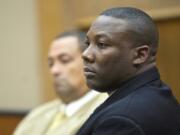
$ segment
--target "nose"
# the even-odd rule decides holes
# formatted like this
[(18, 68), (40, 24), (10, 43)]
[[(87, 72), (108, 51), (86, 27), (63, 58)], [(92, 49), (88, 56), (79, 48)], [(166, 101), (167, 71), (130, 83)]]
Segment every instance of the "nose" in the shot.
[(50, 71), (53, 77), (56, 77), (62, 74), (61, 71), (62, 73), (61, 68), (59, 65), (60, 64), (55, 63), (54, 64), (50, 69)]
[(84, 62), (91, 63), (93, 63), (95, 61), (94, 50), (92, 46), (91, 45), (82, 53), (82, 57), (84, 61)]

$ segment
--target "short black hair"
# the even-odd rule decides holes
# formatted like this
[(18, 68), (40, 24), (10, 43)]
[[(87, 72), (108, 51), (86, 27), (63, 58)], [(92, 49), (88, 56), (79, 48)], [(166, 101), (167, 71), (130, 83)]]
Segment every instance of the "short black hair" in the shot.
[(65, 32), (59, 34), (54, 38), (55, 40), (58, 39), (71, 36), (79, 38), (78, 39), (79, 43), (79, 47), (82, 52), (86, 49), (85, 43), (84, 43), (86, 35), (86, 32), (78, 30), (74, 30)]
[(100, 15), (108, 16), (116, 18), (125, 20), (128, 24), (128, 26), (130, 26), (133, 38), (136, 46), (144, 45), (145, 44), (150, 46), (150, 53), (153, 57), (154, 56), (156, 55), (158, 46), (159, 38), (158, 30), (152, 18), (147, 14), (141, 10), (136, 8), (130, 7), (116, 7), (114, 8), (108, 9), (102, 12)]

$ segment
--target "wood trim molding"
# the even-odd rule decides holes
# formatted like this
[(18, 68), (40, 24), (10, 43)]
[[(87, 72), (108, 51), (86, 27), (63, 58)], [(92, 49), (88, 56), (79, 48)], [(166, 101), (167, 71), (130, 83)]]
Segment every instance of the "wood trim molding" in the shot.
[(172, 6), (174, 7), (170, 7), (159, 9), (157, 9), (147, 10), (147, 13), (152, 16), (153, 19), (158, 21), (159, 20), (170, 19), (175, 18), (179, 18), (180, 16), (180, 6), (175, 6), (177, 7)]
[[(144, 11), (147, 13), (156, 21), (168, 19), (179, 18), (180, 16), (180, 7), (179, 5), (175, 7), (175, 6), (172, 7), (162, 8), (147, 10)], [(88, 16), (90, 17), (80, 18), (80, 19), (76, 21), (76, 26), (81, 29), (85, 29), (89, 27), (93, 21), (98, 16)]]

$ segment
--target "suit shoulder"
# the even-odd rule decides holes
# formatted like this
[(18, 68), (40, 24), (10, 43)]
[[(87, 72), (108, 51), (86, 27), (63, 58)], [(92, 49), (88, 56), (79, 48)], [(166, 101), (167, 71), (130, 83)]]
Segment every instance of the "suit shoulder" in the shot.
[[(110, 135), (108, 134), (118, 135), (124, 133), (128, 134), (141, 135), (145, 135), (144, 131), (143, 130), (136, 122), (132, 120), (127, 117), (123, 116), (112, 116), (110, 117), (109, 117), (105, 119), (98, 123), (97, 123), (96, 127), (93, 132), (93, 135), (98, 135), (100, 134), (107, 135), (105, 134)], [(110, 127), (112, 128), (109, 128)]]
[(28, 121), (35, 118), (40, 116), (41, 115), (45, 115), (47, 113), (51, 113), (49, 112), (54, 111), (55, 108), (56, 110), (58, 105), (59, 107), (61, 103), (58, 99), (56, 100), (51, 101), (39, 106), (40, 107), (35, 108), (29, 112), (25, 118), (24, 117), (23, 121)]

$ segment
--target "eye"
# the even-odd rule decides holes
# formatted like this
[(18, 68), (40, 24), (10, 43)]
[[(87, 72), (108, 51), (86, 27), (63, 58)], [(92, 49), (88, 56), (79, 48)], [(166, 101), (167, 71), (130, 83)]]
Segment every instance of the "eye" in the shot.
[(88, 47), (90, 44), (91, 43), (87, 40), (85, 40), (85, 45)]
[(100, 43), (97, 43), (97, 46), (102, 49), (108, 48), (107, 47), (108, 45), (102, 42), (98, 42)]
[(65, 56), (60, 57), (59, 60), (62, 64), (66, 64), (70, 63), (73, 59), (72, 57), (64, 55)]

